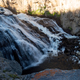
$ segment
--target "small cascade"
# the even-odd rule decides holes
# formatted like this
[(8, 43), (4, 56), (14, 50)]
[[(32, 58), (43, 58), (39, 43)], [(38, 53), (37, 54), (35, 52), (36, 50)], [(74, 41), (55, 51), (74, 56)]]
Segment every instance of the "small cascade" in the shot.
[[(18, 14), (17, 17), (21, 20), (23, 20), (30, 24), (34, 27), (38, 28), (39, 30), (40, 31), (44, 33), (44, 34), (48, 36), (50, 43), (48, 48), (47, 51), (44, 49), (46, 53), (48, 50), (52, 55), (57, 56), (58, 56), (59, 49), (58, 51), (59, 44), (61, 41), (60, 40), (64, 37), (58, 36), (61, 34), (65, 35), (63, 36), (69, 39), (70, 38), (78, 38), (75, 36), (71, 36), (73, 35), (68, 34), (61, 29), (63, 28), (61, 28), (57, 25), (55, 21), (51, 20), (50, 19), (49, 25), (51, 26), (48, 27), (44, 26), (42, 26), (46, 23), (49, 24), (47, 23), (49, 21), (43, 21), (46, 19), (44, 18), (43, 18), (35, 17), (37, 18), (29, 16), (25, 14), (21, 13), (22, 14)], [(42, 21), (46, 22), (44, 23), (43, 24), (43, 25), (39, 24), (38, 22), (42, 20)], [(52, 32), (50, 32), (49, 27), (50, 27), (53, 29)], [(54, 31), (56, 34), (53, 34)], [(56, 33), (57, 32), (59, 33)], [(49, 53), (48, 52), (48, 54), (49, 54)]]
[[(6, 58), (11, 60), (15, 60), (19, 62), (21, 65), (24, 71), (24, 69), (26, 69), (31, 68), (29, 67), (35, 66), (43, 62), (46, 58), (46, 57), (53, 56), (58, 56), (60, 52), (61, 53), (64, 53), (67, 49), (64, 44), (64, 43), (66, 44), (64, 40), (64, 38), (68, 44), (68, 42), (67, 41), (73, 39), (78, 39), (79, 42), (79, 37), (70, 35), (63, 31), (63, 29), (57, 25), (57, 24), (54, 20), (46, 18), (33, 17), (25, 14), (19, 14), (15, 15), (10, 12), (9, 14), (7, 11), (7, 9), (4, 9), (5, 12), (0, 14), (0, 51), (4, 56)], [(77, 48), (79, 48), (78, 46)]]

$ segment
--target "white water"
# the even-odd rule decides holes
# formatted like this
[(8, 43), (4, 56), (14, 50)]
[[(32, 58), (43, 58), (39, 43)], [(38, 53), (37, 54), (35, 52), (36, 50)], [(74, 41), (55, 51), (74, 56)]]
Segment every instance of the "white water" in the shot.
[[(2, 39), (0, 44), (1, 44), (3, 48), (2, 50), (3, 54), (5, 54), (7, 58), (9, 58), (13, 60), (15, 59), (15, 58), (14, 54), (17, 55), (17, 56), (16, 60), (18, 58), (20, 62), (21, 66), (22, 64), (23, 69), (26, 69), (32, 66), (35, 66), (41, 63), (45, 60), (45, 58), (49, 56), (49, 55), (54, 56), (58, 56), (58, 52), (60, 52), (60, 50), (58, 50), (59, 46), (61, 42), (62, 36), (61, 38), (60, 34), (65, 34), (63, 35), (67, 38), (77, 38), (76, 36), (72, 36), (63, 31), (62, 28), (61, 28), (57, 25), (55, 21), (52, 20), (51, 24), (54, 24), (55, 26), (55, 30), (53, 29), (53, 28), (52, 26), (53, 32), (49, 32), (51, 31), (46, 27), (45, 27), (42, 25), (38, 23), (37, 24), (37, 20), (43, 19), (45, 18), (33, 17), (29, 16), (25, 14), (21, 14), (23, 13), (16, 15), (14, 15), (6, 10), (5, 11), (6, 16), (5, 14), (4, 16), (4, 14), (0, 15), (0, 31), (2, 35), (3, 33), (4, 37), (2, 36), (0, 34), (0, 37), (3, 37), (1, 38), (0, 39), (4, 38)], [(27, 25), (22, 22), (22, 20), (23, 20), (32, 25), (32, 27), (38, 28), (39, 31), (43, 33), (49, 38), (49, 42), (45, 40), (46, 42), (46, 43), (41, 40), (42, 38), (37, 37), (32, 35), (33, 33), (31, 34), (30, 29)], [(54, 34), (52, 33), (56, 31), (54, 30), (59, 31), (58, 32), (60, 33)], [(63, 46), (61, 51), (64, 53), (65, 47), (64, 48)], [(4, 44), (5, 41), (7, 45), (8, 43), (8, 45), (9, 46), (5, 45)], [(41, 34), (38, 35), (42, 36)], [(36, 33), (34, 33), (34, 34), (38, 34)], [(13, 50), (14, 52), (13, 54)], [(22, 32), (19, 32), (20, 31)], [(8, 53), (10, 54), (7, 54)]]
[[(55, 25), (54, 29), (55, 27), (56, 31), (60, 31), (59, 32), (58, 34), (54, 34), (51, 32), (50, 32), (48, 28), (44, 27), (45, 26), (38, 24), (40, 23), (37, 23), (36, 19), (41, 19), (37, 17), (36, 18), (34, 17), (29, 16), (25, 14), (21, 13), (22, 14), (18, 14), (17, 17), (21, 20), (23, 20), (30, 23), (32, 25), (34, 26), (32, 27), (36, 27), (41, 31), (48, 36), (50, 41), (50, 45), (48, 49), (48, 51), (52, 53), (52, 55), (57, 56), (58, 56), (58, 52), (59, 52), (58, 48), (60, 41), (58, 40), (62, 39), (62, 37), (58, 35), (63, 34), (64, 34), (65, 37), (69, 39), (70, 38), (78, 38), (75, 36), (71, 36), (73, 35), (67, 34), (67, 33), (63, 31), (63, 29), (58, 26), (55, 21), (52, 20), (52, 21), (53, 22), (49, 24), (53, 24), (52, 23)], [(44, 48), (45, 52), (46, 52), (46, 51)], [(45, 18), (40, 18), (43, 19)], [(54, 40), (55, 38), (55, 42)], [(54, 32), (54, 31), (53, 30), (53, 32)]]
[[(42, 53), (34, 46), (30, 43), (26, 42), (28, 41), (23, 40), (23, 39), (20, 35), (20, 33), (19, 33), (15, 30), (19, 29), (31, 40), (39, 46), (43, 48), (47, 48), (47, 45), (39, 40), (35, 38), (24, 30), (19, 24), (11, 24), (7, 19), (9, 18), (5, 19), (5, 17), (2, 17), (3, 20), (1, 21), (5, 21), (0, 23), (1, 24), (0, 29), (2, 31), (8, 31), (8, 32), (12, 37), (16, 43), (17, 43), (20, 48), (21, 55), (18, 54), (18, 56), (22, 66), (25, 68), (26, 67), (25, 63), (28, 64), (32, 65), (33, 62), (33, 64), (37, 62), (39, 63), (43, 62), (41, 61), (42, 59)], [(25, 56), (27, 56), (29, 60), (29, 61), (28, 63), (25, 57)], [(11, 45), (11, 48), (15, 50), (15, 47)], [(14, 58), (11, 54), (11, 58), (14, 59)], [(33, 59), (34, 60), (31, 60), (31, 56)], [(11, 20), (10, 18), (9, 20)], [(7, 23), (9, 24), (6, 24)]]
[[(47, 50), (50, 52), (51, 52), (52, 55), (57, 56), (58, 56), (58, 51), (59, 53), (58, 48), (58, 46), (60, 42), (59, 39), (60, 41), (61, 37), (56, 35), (57, 34), (52, 34), (47, 28), (42, 25), (38, 24), (36, 21), (32, 21), (35, 20), (33, 16), (33, 19), (25, 14), (18, 14), (17, 17), (22, 20), (26, 21), (33, 25), (33, 27), (37, 27), (38, 29), (49, 37), (50, 43), (49, 48), (47, 49), (43, 49), (43, 51), (47, 53), (48, 54), (50, 54), (46, 52), (48, 51)], [(53, 41), (53, 39), (56, 39), (56, 41)]]

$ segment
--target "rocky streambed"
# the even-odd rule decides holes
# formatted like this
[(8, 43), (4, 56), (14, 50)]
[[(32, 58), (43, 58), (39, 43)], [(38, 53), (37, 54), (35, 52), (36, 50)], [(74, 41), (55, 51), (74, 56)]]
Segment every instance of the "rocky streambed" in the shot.
[[(0, 10), (0, 79), (3, 80), (61, 80), (78, 80), (80, 79), (79, 75), (80, 75), (80, 38), (79, 36), (71, 35), (63, 31), (63, 29), (57, 25), (57, 24), (54, 20), (47, 18), (43, 18), (31, 16), (24, 14), (18, 14), (16, 15), (7, 9), (1, 7)], [(55, 69), (56, 68), (58, 69)]]
[(53, 69), (46, 69), (42, 71), (40, 71), (36, 73), (29, 74), (25, 75), (20, 75), (22, 70), (20, 65), (15, 61), (8, 60), (0, 57), (0, 80), (76, 80), (74, 79), (79, 80), (80, 78), (80, 69), (71, 70), (67, 70)]

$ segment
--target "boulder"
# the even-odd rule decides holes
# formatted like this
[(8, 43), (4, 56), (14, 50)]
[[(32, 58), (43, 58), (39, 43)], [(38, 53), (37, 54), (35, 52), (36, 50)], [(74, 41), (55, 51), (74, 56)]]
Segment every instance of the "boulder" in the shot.
[(46, 69), (46, 70), (39, 72), (35, 74), (34, 73), (34, 77), (30, 80), (80, 80), (80, 69), (76, 70), (67, 70), (53, 69)]
[(80, 17), (79, 16), (80, 12), (79, 9), (77, 14), (75, 13), (76, 11), (77, 10), (73, 11), (75, 12), (71, 11), (63, 13), (61, 13), (61, 18), (60, 16), (62, 27), (66, 30), (67, 29), (69, 31), (73, 34), (80, 35)]
[(4, 73), (9, 72), (16, 73), (20, 75), (21, 73), (22, 75), (22, 69), (19, 63), (15, 61), (6, 59), (1, 57), (0, 58), (0, 71), (2, 72), (6, 72)]

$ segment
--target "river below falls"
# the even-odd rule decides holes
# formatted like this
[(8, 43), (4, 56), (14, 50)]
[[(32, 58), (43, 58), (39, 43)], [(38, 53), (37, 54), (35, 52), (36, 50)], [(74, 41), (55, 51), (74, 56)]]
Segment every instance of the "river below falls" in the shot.
[(0, 54), (3, 54), (4, 57), (10, 60), (15, 60), (21, 64), (23, 70), (23, 74), (28, 74), (33, 72), (37, 72), (48, 68), (56, 68), (68, 70), (71, 69), (79, 69), (80, 67), (80, 38), (79, 36), (71, 35), (65, 32), (61, 27), (57, 25), (56, 21), (53, 20), (48, 18), (43, 18), (32, 16), (30, 16), (26, 14), (21, 13), (19, 14), (14, 14), (10, 11), (9, 10), (4, 8), (0, 8)]

